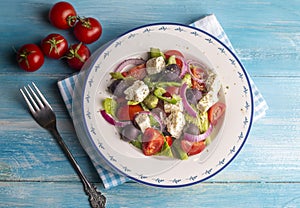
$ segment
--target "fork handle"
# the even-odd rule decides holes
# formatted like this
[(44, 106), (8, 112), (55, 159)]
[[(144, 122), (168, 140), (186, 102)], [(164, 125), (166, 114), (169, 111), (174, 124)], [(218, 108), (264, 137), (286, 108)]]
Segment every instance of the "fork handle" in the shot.
[(73, 167), (76, 171), (84, 186), (85, 193), (89, 196), (89, 201), (92, 208), (105, 208), (106, 198), (101, 192), (97, 191), (96, 186), (89, 182), (80, 167), (70, 151), (60, 135), (56, 127), (54, 128), (49, 130), (53, 135), (62, 149), (66, 156), (67, 156)]

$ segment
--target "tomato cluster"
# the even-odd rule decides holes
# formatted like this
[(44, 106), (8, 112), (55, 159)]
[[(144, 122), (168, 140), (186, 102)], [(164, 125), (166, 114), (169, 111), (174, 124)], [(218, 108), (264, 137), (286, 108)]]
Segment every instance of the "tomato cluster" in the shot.
[(102, 27), (100, 23), (97, 19), (90, 17), (83, 17), (78, 16), (76, 11), (70, 3), (62, 1), (54, 4), (49, 11), (49, 21), (56, 28), (65, 30), (72, 29), (75, 37), (79, 42), (69, 46), (66, 38), (60, 34), (56, 33), (51, 33), (42, 40), (40, 46), (33, 44), (25, 44), (17, 51), (17, 60), (20, 67), (26, 71), (31, 72), (38, 70), (44, 63), (44, 56), (54, 59), (60, 59), (65, 58), (70, 67), (76, 70), (80, 70), (91, 54), (89, 49), (86, 44), (92, 43), (98, 40), (102, 33)]

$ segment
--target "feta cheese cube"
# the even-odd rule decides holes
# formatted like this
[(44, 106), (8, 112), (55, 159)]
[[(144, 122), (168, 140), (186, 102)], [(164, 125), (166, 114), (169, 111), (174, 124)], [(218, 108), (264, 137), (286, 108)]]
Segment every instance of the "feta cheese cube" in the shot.
[(138, 80), (134, 82), (132, 86), (128, 87), (124, 92), (126, 100), (132, 101), (135, 102), (141, 102), (148, 96), (149, 92), (150, 92), (148, 87), (143, 81), (139, 80)]
[(206, 81), (206, 87), (208, 91), (213, 91), (217, 93), (218, 93), (221, 87), (221, 80), (220, 82), (218, 75), (211, 71), (210, 72)]
[(197, 105), (197, 107), (201, 112), (205, 112), (213, 105), (219, 100), (218, 95), (219, 92), (221, 87), (221, 83), (218, 77), (214, 72), (210, 72), (207, 79), (206, 84), (206, 88), (207, 86), (208, 93), (202, 97), (199, 101)]
[(170, 134), (177, 139), (180, 138), (181, 135), (186, 122), (183, 113), (179, 111), (174, 111), (167, 117), (166, 122), (167, 129)]
[(148, 115), (143, 113), (139, 114), (138, 113), (135, 117), (135, 121), (138, 125), (143, 133), (144, 133), (145, 130), (149, 127), (151, 127), (150, 119)]
[(183, 112), (183, 105), (181, 100), (179, 101), (175, 104), (170, 103), (166, 101), (164, 101), (164, 109), (166, 113), (170, 113), (174, 111), (178, 112), (177, 111)]
[(219, 99), (217, 94), (212, 92), (208, 92), (206, 95), (201, 98), (197, 105), (197, 107), (200, 111), (201, 112), (205, 112), (213, 105), (218, 102)]
[(159, 73), (164, 69), (166, 65), (165, 62), (164, 58), (161, 56), (157, 57), (156, 57), (149, 59), (146, 63), (146, 70), (149, 75), (151, 75)]

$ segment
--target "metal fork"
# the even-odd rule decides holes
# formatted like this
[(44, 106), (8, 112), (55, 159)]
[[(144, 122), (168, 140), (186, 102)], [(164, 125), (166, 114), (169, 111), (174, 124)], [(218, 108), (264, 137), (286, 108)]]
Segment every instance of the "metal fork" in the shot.
[(76, 171), (82, 182), (84, 187), (85, 192), (89, 197), (90, 206), (93, 208), (105, 208), (106, 198), (101, 192), (97, 191), (96, 186), (89, 182), (71, 153), (67, 146), (64, 142), (57, 129), (56, 122), (56, 116), (52, 108), (47, 101), (35, 84), (32, 82), (34, 89), (29, 85), (20, 90), (26, 102), (33, 117), (38, 124), (44, 128), (51, 132), (56, 139), (63, 151), (70, 161)]

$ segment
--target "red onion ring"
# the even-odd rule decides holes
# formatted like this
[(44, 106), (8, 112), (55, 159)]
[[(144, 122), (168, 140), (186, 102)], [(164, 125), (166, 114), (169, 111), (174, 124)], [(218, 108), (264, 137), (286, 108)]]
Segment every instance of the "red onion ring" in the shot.
[(209, 127), (206, 132), (202, 133), (204, 134), (195, 135), (187, 133), (184, 133), (183, 138), (183, 139), (188, 141), (191, 142), (199, 142), (205, 140), (211, 133), (213, 129), (213, 125), (210, 124)]
[(188, 114), (194, 117), (197, 117), (197, 113), (191, 106), (188, 102), (186, 95), (186, 91), (188, 86), (185, 82), (181, 87), (180, 90), (180, 96), (182, 99), (184, 109), (186, 110)]
[(128, 59), (127, 59), (122, 62), (115, 68), (114, 72), (121, 72), (126, 66), (131, 65), (139, 65), (145, 63), (145, 62), (146, 61), (141, 58), (130, 58)]
[(177, 55), (173, 55), (175, 56), (175, 58), (179, 59), (182, 63), (181, 74), (180, 72), (179, 78), (180, 76), (181, 80), (188, 71), (187, 70), (188, 66), (185, 59), (182, 57)]
[(100, 112), (102, 116), (106, 121), (112, 125), (116, 126), (117, 127), (123, 127), (129, 124), (131, 124), (131, 121), (117, 121), (112, 117), (104, 110), (100, 110)]

